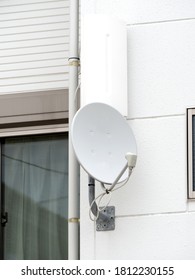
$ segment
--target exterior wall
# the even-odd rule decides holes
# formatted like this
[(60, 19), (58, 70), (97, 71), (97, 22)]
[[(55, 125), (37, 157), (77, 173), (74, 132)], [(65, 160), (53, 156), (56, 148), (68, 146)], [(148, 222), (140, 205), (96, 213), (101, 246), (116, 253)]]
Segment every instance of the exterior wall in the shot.
[(68, 60), (67, 62), (69, 43), (69, 0), (32, 0), (28, 1), (22, 0), (2, 0), (0, 3), (0, 94), (21, 92), (28, 91), (46, 90), (64, 88), (68, 87)]
[(116, 230), (111, 232), (96, 232), (88, 214), (89, 209), (88, 202), (87, 175), (82, 170), (81, 191), (81, 259), (195, 259), (195, 202), (187, 199), (186, 111), (186, 107), (195, 105), (195, 81), (194, 77), (195, 67), (195, 41), (194, 37), (195, 27), (195, 2), (188, 0), (167, 0), (163, 1), (149, 0), (114, 1), (92, 0), (81, 0), (81, 15), (89, 13), (100, 13), (111, 14), (125, 20), (127, 24), (128, 40), (128, 121), (134, 131), (138, 146), (138, 163), (127, 186), (114, 193), (111, 205), (116, 205)]

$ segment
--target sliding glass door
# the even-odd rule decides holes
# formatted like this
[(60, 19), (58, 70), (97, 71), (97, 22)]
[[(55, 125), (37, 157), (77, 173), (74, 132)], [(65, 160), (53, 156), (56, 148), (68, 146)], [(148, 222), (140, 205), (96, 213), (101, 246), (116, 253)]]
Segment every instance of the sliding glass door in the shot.
[(30, 259), (34, 260), (43, 259), (68, 259), (68, 238), (67, 234), (68, 204), (68, 139), (67, 134), (52, 134), (54, 135), (32, 136), (6, 138), (1, 141), (1, 238), (1, 252), (2, 258), (11, 260), (20, 259)]

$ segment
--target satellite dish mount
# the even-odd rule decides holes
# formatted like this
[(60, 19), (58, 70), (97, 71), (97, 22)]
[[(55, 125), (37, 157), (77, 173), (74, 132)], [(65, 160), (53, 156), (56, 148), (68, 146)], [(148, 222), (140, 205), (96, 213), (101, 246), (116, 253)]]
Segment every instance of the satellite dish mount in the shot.
[[(101, 103), (90, 103), (79, 110), (76, 114), (73, 120), (71, 133), (73, 146), (78, 160), (81, 165), (89, 175), (89, 180), (88, 184), (89, 188), (89, 193), (90, 213), (92, 213), (96, 222), (96, 231), (106, 231), (115, 229), (115, 206), (108, 206), (110, 200), (105, 207), (101, 207), (100, 204), (104, 196), (109, 195), (111, 200), (112, 192), (120, 188), (127, 183), (136, 164), (137, 157), (136, 142), (132, 131), (126, 120), (124, 118), (119, 112), (107, 104)], [(95, 179), (101, 184), (103, 191), (99, 196), (95, 197)]]

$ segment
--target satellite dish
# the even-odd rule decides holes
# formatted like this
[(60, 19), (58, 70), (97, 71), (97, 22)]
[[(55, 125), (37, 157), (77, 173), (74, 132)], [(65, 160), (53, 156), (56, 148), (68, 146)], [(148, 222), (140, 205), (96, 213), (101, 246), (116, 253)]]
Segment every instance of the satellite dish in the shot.
[[(112, 184), (113, 182), (121, 171), (127, 164), (127, 161), (124, 156), (129, 152), (136, 155), (136, 142), (132, 131), (126, 120), (124, 118), (117, 110), (107, 104), (99, 103), (91, 103), (78, 110), (73, 120), (71, 131), (72, 141), (76, 156), (80, 164), (90, 176), (99, 181), (106, 184)], [(129, 176), (127, 170), (117, 182), (121, 182)]]

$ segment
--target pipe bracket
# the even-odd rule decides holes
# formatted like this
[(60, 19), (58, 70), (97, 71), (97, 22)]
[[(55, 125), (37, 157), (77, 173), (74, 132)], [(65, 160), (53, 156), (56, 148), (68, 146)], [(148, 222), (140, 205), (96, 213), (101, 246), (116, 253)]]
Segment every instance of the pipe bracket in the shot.
[(68, 221), (70, 223), (79, 223), (80, 221), (80, 219), (75, 217), (71, 218), (69, 218)]
[(69, 61), (69, 66), (74, 66), (79, 67), (80, 65), (80, 58), (78, 57), (71, 57), (67, 60)]

